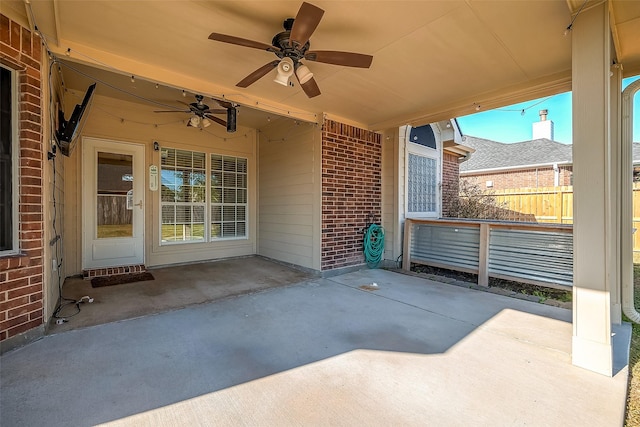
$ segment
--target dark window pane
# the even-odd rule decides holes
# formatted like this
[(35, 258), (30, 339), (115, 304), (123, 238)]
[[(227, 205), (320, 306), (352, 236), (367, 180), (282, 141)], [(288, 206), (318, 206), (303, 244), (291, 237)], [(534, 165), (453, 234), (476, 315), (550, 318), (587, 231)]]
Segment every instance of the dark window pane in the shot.
[(13, 205), (12, 200), (13, 196), (12, 149), (12, 138), (13, 134), (12, 111), (12, 73), (8, 69), (0, 67), (0, 251), (9, 250), (13, 249), (13, 239), (14, 235), (13, 230)]

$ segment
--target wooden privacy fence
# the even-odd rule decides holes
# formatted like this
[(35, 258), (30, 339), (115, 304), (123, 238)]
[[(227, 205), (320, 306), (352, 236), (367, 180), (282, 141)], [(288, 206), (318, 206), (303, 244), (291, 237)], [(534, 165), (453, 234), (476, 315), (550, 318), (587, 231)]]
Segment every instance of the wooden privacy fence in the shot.
[(126, 195), (105, 195), (99, 194), (97, 198), (97, 217), (98, 225), (113, 225), (132, 224), (132, 211), (126, 207)]
[(500, 207), (505, 209), (506, 220), (544, 223), (573, 224), (573, 190), (572, 186), (562, 186), (560, 187), (526, 188), (518, 189), (509, 189), (492, 191), (497, 203)]
[(500, 222), (475, 220), (420, 220), (406, 219), (404, 230), (403, 269), (408, 271), (414, 263), (478, 274), (478, 285), (487, 286), (489, 277), (499, 278), (555, 288), (566, 289), (573, 285), (573, 244), (572, 225)]
[[(505, 219), (513, 221), (565, 224), (573, 224), (573, 186), (560, 186), (556, 187), (528, 188), (497, 190), (491, 192), (496, 198), (497, 204), (504, 209)], [(633, 229), (640, 229), (640, 183), (633, 183)], [(640, 262), (640, 232), (635, 232), (633, 238), (633, 253), (634, 263)]]

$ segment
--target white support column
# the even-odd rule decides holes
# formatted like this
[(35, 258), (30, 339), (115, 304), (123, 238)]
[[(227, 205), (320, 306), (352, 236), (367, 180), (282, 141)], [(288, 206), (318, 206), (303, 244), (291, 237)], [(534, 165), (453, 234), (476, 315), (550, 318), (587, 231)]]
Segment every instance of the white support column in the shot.
[(612, 203), (611, 187), (619, 168), (611, 161), (610, 88), (611, 35), (610, 31), (608, 4), (605, 2), (582, 12), (576, 20), (572, 33), (572, 64), (574, 199), (574, 270), (572, 364), (609, 376), (613, 375), (613, 360), (611, 306), (611, 291), (616, 282), (615, 277), (617, 271), (610, 255), (611, 242), (616, 240), (616, 226), (620, 209), (616, 203)]
[[(611, 225), (615, 227), (614, 232), (609, 240), (608, 262), (612, 269), (609, 274), (611, 286), (611, 319), (614, 325), (622, 324), (622, 297), (621, 293), (622, 269), (622, 257), (624, 256), (622, 248), (622, 236), (623, 228), (626, 232), (631, 227), (630, 223), (623, 227), (623, 199), (632, 200), (632, 175), (623, 173), (623, 161), (630, 161), (629, 157), (623, 155), (621, 124), (622, 92), (622, 68), (616, 65), (611, 67), (610, 90), (610, 132), (611, 150), (610, 163), (614, 172), (609, 187), (609, 198), (611, 206), (616, 209), (611, 211), (612, 219)], [(615, 50), (612, 42), (611, 48), (612, 55)]]

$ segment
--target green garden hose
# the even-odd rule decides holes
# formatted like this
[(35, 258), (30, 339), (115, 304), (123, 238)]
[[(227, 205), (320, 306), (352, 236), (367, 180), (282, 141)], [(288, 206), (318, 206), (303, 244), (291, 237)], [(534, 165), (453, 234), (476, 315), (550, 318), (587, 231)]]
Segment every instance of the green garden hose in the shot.
[(373, 223), (366, 229), (364, 239), (364, 250), (365, 260), (369, 268), (376, 268), (382, 259), (382, 257), (384, 250), (384, 228), (381, 226)]

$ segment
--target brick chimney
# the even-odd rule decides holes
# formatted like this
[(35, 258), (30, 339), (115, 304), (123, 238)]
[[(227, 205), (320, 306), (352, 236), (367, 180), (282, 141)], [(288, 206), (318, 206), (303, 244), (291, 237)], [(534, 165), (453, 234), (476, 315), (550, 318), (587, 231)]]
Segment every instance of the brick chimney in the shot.
[(548, 110), (544, 109), (539, 111), (540, 121), (533, 123), (532, 133), (533, 135), (532, 139), (540, 139), (545, 138), (553, 141), (554, 139), (553, 121), (547, 120)]

